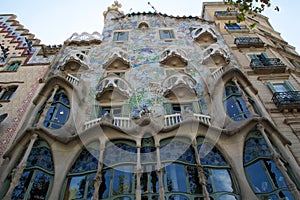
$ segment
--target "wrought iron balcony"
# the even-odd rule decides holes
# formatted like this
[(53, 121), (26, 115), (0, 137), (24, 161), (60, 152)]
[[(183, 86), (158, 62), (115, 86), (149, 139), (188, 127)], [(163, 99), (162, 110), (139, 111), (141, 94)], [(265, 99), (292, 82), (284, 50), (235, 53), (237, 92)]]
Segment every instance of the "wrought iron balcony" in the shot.
[(236, 37), (234, 43), (238, 46), (236, 47), (242, 48), (255, 47), (259, 48), (264, 47), (264, 42), (258, 37)]
[(237, 14), (239, 13), (235, 11), (215, 11), (214, 16), (218, 18), (219, 19), (235, 19)]
[(263, 74), (276, 73), (284, 73), (286, 68), (286, 65), (278, 58), (266, 58), (262, 59), (251, 59), (250, 65), (254, 72)]
[(286, 92), (275, 92), (273, 95), (272, 99), (274, 103), (278, 108), (281, 111), (285, 109), (289, 110), (292, 109), (299, 109), (300, 107), (300, 91), (288, 91)]

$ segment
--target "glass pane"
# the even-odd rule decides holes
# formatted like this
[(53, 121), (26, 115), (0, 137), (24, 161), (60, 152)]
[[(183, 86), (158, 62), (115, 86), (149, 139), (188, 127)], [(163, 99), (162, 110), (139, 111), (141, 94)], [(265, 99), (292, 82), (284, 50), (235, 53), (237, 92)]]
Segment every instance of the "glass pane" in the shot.
[(161, 40), (162, 39), (170, 39), (174, 38), (174, 34), (172, 30), (160, 30), (159, 32)]
[(185, 169), (183, 165), (175, 164), (171, 164), (166, 166), (167, 183), (167, 187), (169, 192), (187, 192), (187, 187), (186, 178)]
[(142, 194), (146, 194), (149, 193), (148, 188), (148, 173), (143, 173), (140, 180), (141, 184), (141, 190)]
[(124, 163), (125, 162), (129, 162), (136, 163), (137, 157), (137, 151), (136, 147), (126, 144), (122, 143), (118, 143), (116, 144), (112, 144), (105, 149), (104, 156), (104, 161), (103, 161), (106, 166), (110, 166), (114, 164)]
[(107, 198), (109, 195), (110, 188), (111, 172), (110, 170), (105, 170), (107, 171), (102, 172), (102, 182), (100, 186), (99, 193), (99, 197), (100, 199), (105, 198)]
[(33, 171), (24, 171), (20, 179), (20, 183), (19, 184), (14, 190), (11, 198), (12, 200), (16, 200), (23, 199), (26, 191), (27, 191), (31, 178), (31, 177), (33, 173)]
[(132, 191), (132, 187), (133, 179), (132, 166), (123, 166), (115, 169), (114, 169), (113, 188), (113, 195), (131, 193)]
[(287, 190), (283, 190), (279, 192), (279, 196), (281, 199), (290, 200), (294, 200), (294, 198), (291, 192)]
[(172, 200), (189, 200), (186, 196), (180, 195), (172, 195), (167, 199)]
[(227, 194), (221, 196), (217, 199), (220, 200), (237, 200), (237, 198), (235, 196)]
[(33, 147), (31, 151), (29, 156), (27, 160), (27, 168), (32, 167), (38, 166), (42, 168), (51, 172), (53, 172), (54, 171), (53, 166), (52, 158), (50, 149), (46, 147)]
[(214, 186), (214, 190), (219, 192), (220, 191), (234, 192), (234, 188), (233, 183), (231, 179), (231, 177), (228, 171), (224, 169), (211, 169), (211, 174)]
[(51, 177), (43, 172), (39, 171), (36, 171), (35, 177), (33, 183), (30, 193), (30, 199), (46, 199), (46, 196), (50, 185)]
[(190, 145), (183, 142), (177, 141), (171, 141), (171, 142), (164, 146), (160, 148), (161, 160), (163, 161), (167, 161), (167, 160), (171, 161), (180, 160), (189, 163), (195, 163), (195, 159), (193, 153), (190, 152)]
[(158, 193), (159, 187), (159, 181), (158, 176), (156, 171), (152, 171), (150, 174), (151, 182), (151, 189), (153, 193)]
[(69, 183), (68, 198), (70, 200), (84, 198), (84, 194), (86, 183), (86, 176), (80, 176), (76, 177), (73, 177), (69, 179)]
[(95, 174), (91, 174), (90, 176), (89, 174), (88, 183), (87, 194), (87, 198), (88, 200), (92, 200), (94, 193), (95, 189), (94, 188), (94, 182)]
[(286, 187), (286, 183), (284, 178), (281, 172), (277, 169), (276, 164), (272, 161), (268, 160), (270, 161), (265, 161), (265, 164), (270, 176), (271, 177), (273, 182), (277, 188), (281, 188)]
[(199, 183), (198, 172), (196, 167), (194, 167), (188, 166), (187, 169), (188, 177), (190, 188), (190, 192), (193, 194), (202, 194), (202, 188), (200, 184)]
[(283, 84), (273, 84), (273, 86), (276, 92), (285, 92), (289, 90), (284, 86), (286, 85)]
[(150, 162), (156, 162), (156, 148), (154, 147), (142, 147), (141, 150), (141, 154), (140, 158), (141, 156), (140, 160), (141, 158), (141, 163)]
[(233, 97), (226, 100), (226, 110), (229, 116), (232, 118), (239, 115), (240, 113), (240, 112), (237, 105), (235, 101), (235, 98)]
[(220, 152), (216, 147), (211, 148), (213, 149), (208, 149), (212, 146), (208, 145), (207, 145), (202, 144), (198, 145), (197, 149), (199, 153), (200, 157), (200, 161), (202, 165), (206, 165), (221, 166), (229, 166), (224, 158)]
[(61, 104), (59, 104), (57, 109), (56, 112), (55, 116), (53, 120), (55, 122), (59, 124), (65, 124), (68, 118), (69, 114), (69, 108)]
[(117, 198), (113, 199), (115, 200), (131, 200), (131, 198), (129, 197), (119, 197)]
[(266, 172), (260, 161), (257, 162), (245, 168), (251, 184), (253, 189), (255, 193), (264, 193), (272, 191), (272, 188), (271, 183), (267, 177)]
[(98, 157), (94, 156), (95, 155), (100, 155), (98, 154), (100, 153), (95, 150), (91, 150), (84, 149), (79, 156), (75, 162), (70, 170), (70, 173), (77, 173), (89, 171), (94, 171), (98, 169)]
[(265, 140), (262, 138), (249, 138), (246, 142), (244, 152), (244, 160), (245, 164), (249, 163), (251, 161), (256, 159), (261, 156), (262, 157), (270, 157), (271, 155)]

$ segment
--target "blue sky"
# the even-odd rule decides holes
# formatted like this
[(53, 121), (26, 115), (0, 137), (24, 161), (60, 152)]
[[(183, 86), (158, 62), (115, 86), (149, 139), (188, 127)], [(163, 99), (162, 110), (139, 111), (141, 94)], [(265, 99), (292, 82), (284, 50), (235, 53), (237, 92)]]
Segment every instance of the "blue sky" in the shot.
[[(0, 13), (5, 14), (13, 14), (17, 15), (17, 19), (21, 24), (38, 38), (44, 44), (61, 44), (71, 36), (75, 32), (79, 33), (86, 32), (91, 33), (95, 31), (102, 32), (103, 24), (103, 12), (112, 4), (114, 0), (53, 0), (49, 1), (41, 0), (2, 0), (0, 8)], [(300, 5), (300, 0), (271, 0), (274, 6), (277, 5), (281, 8), (279, 12), (269, 9), (263, 14), (269, 17), (271, 23), (276, 30), (281, 33), (282, 37), (290, 44), (296, 47), (297, 52), (300, 52), (300, 37), (297, 35), (300, 34), (300, 26), (296, 20), (300, 20), (300, 15), (299, 11)], [(165, 0), (118, 0), (122, 5), (121, 9), (126, 15), (132, 8), (131, 12), (153, 11), (147, 2), (150, 1), (157, 11), (171, 15), (187, 16), (191, 15), (196, 16), (201, 14), (202, 4), (202, 0), (187, 0), (183, 1)]]

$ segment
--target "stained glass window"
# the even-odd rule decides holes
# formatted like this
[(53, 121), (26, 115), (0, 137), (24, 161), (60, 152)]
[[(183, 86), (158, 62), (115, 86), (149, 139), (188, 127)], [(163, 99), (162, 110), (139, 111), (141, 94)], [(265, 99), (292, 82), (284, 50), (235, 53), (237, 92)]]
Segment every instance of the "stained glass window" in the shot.
[(20, 179), (19, 185), (15, 187), (11, 199), (16, 200), (23, 199), (27, 200), (32, 199), (46, 199), (50, 188), (52, 184), (53, 175), (54, 171), (51, 151), (48, 144), (41, 140), (37, 140), (34, 144), (27, 160), (27, 165)]
[(250, 117), (250, 113), (247, 107), (246, 108), (246, 104), (242, 97), (242, 96), (240, 93), (237, 85), (231, 81), (225, 84), (225, 100), (224, 98), (225, 107), (226, 111), (230, 118), (231, 118), (235, 121), (238, 121), (249, 118)]
[(70, 105), (69, 100), (64, 89), (60, 88), (56, 93), (51, 104), (51, 106), (47, 112), (44, 122), (44, 126), (50, 128), (54, 129), (58, 129), (62, 127), (66, 122), (68, 120), (70, 109)]
[(253, 190), (259, 198), (265, 199), (294, 199), (291, 193), (288, 189), (285, 179), (281, 171), (277, 168), (276, 163), (272, 161), (271, 157), (271, 153), (264, 138), (259, 131), (255, 131), (248, 134), (245, 142), (244, 155), (244, 165), (247, 177), (250, 184)]
[[(198, 143), (197, 150), (199, 154), (200, 158), (200, 163), (204, 169), (205, 175), (207, 179), (206, 184), (207, 191), (209, 192), (211, 197), (214, 198), (219, 197), (216, 199), (238, 199), (238, 194), (237, 185), (232, 172), (230, 166), (217, 148), (217, 147), (206, 141), (202, 138), (197, 138)], [(220, 195), (224, 193), (227, 195)]]
[(94, 180), (96, 172), (98, 168), (98, 160), (100, 152), (99, 150), (100, 148), (98, 142), (93, 142), (86, 146), (79, 155), (70, 170), (66, 182), (65, 199), (92, 199), (94, 192)]

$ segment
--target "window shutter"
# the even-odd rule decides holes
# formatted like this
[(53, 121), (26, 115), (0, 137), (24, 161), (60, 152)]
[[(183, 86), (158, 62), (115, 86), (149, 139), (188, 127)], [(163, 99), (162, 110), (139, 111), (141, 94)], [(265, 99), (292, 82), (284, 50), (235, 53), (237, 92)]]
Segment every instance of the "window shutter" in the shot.
[(268, 58), (267, 54), (264, 52), (262, 52), (261, 55), (262, 58)]
[(95, 113), (92, 112), (91, 114), (92, 116), (96, 116), (96, 118), (100, 118), (102, 115), (102, 107), (99, 105), (95, 105), (94, 107), (94, 111)]
[(171, 103), (167, 102), (166, 102), (164, 103), (163, 104), (164, 110), (166, 115), (174, 114), (173, 113), (173, 108)]
[(198, 101), (193, 101), (192, 104), (192, 108), (194, 113), (201, 114), (202, 112), (201, 113), (201, 108)]
[(283, 82), (285, 83), (284, 84), (289, 91), (296, 91), (295, 87), (287, 80)]
[(272, 83), (270, 82), (266, 82), (266, 83), (268, 87), (271, 91), (273, 93), (277, 92), (276, 91)]
[(128, 103), (124, 103), (126, 104), (123, 104), (121, 109), (122, 117), (129, 117), (130, 115), (130, 104)]

